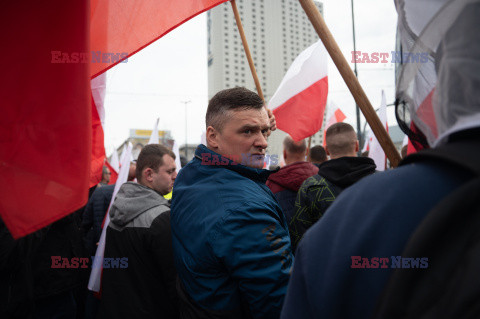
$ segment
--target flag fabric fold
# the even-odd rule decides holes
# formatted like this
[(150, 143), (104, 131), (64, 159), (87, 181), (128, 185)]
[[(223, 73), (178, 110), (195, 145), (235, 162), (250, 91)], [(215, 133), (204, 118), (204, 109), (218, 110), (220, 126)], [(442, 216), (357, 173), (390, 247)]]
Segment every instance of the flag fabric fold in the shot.
[(84, 205), (88, 198), (91, 144), (91, 103), (89, 63), (57, 63), (53, 58), (53, 51), (89, 52), (88, 1), (70, 1), (52, 0), (47, 2), (29, 1), (12, 1), (3, 3), (0, 15), (0, 28), (4, 31), (2, 37), (2, 61), (1, 97), (2, 105), (2, 116), (0, 120), (0, 183), (2, 187), (0, 194), (0, 215), (14, 238), (19, 238), (37, 230), (75, 211)]
[(199, 14), (228, 0), (179, 0), (173, 1), (169, 0), (115, 1), (91, 0), (91, 41), (92, 61), (91, 76), (95, 77), (117, 64), (127, 59), (137, 52), (149, 45), (180, 25)]
[(273, 112), (276, 118), (277, 127), (281, 130), (287, 132), (296, 142), (312, 135), (319, 131), (322, 126), (328, 92), (327, 59), (328, 55), (323, 43), (319, 40), (304, 51), (296, 58), (288, 70), (277, 90), (269, 102), (268, 106)]

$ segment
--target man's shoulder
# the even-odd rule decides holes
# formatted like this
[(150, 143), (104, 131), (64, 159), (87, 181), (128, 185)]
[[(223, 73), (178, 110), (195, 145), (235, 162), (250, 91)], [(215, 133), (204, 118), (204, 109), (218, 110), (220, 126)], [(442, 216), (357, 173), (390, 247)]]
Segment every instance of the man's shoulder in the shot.
[(326, 178), (318, 174), (316, 174), (306, 179), (302, 185), (300, 190), (306, 191), (310, 191), (313, 189), (323, 187), (327, 187), (331, 184), (330, 183)]
[(170, 207), (166, 204), (162, 204), (157, 206), (156, 206), (149, 209), (144, 212), (136, 217), (136, 218), (132, 220), (132, 226), (136, 228), (150, 228), (157, 220), (162, 221), (170, 221)]

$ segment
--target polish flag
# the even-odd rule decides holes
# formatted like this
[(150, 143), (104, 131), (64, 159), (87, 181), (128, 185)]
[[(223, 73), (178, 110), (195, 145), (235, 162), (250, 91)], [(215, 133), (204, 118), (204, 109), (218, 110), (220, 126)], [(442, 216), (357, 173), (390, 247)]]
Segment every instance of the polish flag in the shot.
[[(384, 151), (381, 145), (373, 133), (372, 135), (372, 140), (370, 144), (369, 157), (373, 159), (377, 167), (377, 171), (384, 171), (386, 168), (386, 156)], [(382, 94), (381, 105), (379, 109), (379, 113), (378, 114), (381, 122), (388, 132), (387, 118), (386, 105), (386, 99), (384, 91), (382, 89)]]
[(290, 67), (268, 105), (275, 115), (277, 127), (281, 130), (287, 132), (295, 141), (299, 141), (314, 134), (319, 131), (322, 125), (328, 92), (327, 59), (328, 54), (322, 42), (319, 40), (304, 51), (296, 58)]
[(92, 187), (96, 185), (101, 181), (102, 175), (102, 168), (104, 164), (106, 156), (105, 154), (104, 139), (104, 132), (103, 128), (105, 121), (105, 116), (104, 103), (106, 91), (106, 73), (104, 73), (91, 80), (92, 102), (92, 149), (91, 162), (90, 183), (89, 187)]
[(131, 0), (119, 1), (91, 0), (90, 25), (91, 33), (90, 38), (91, 44), (92, 58), (95, 63), (91, 63), (91, 75), (94, 77), (104, 72), (108, 69), (125, 60), (185, 22), (199, 14), (227, 1), (228, 0), (145, 0), (137, 1)]
[(346, 116), (337, 106), (332, 113), (333, 113), (330, 117), (326, 124), (323, 136), (323, 145), (325, 148), (326, 144), (326, 131), (331, 125), (335, 123), (342, 122), (346, 119)]
[(113, 166), (106, 160), (104, 164), (109, 168), (111, 175), (110, 174), (110, 179), (108, 185), (112, 185), (115, 184), (118, 178), (119, 173), (115, 170)]
[(120, 163), (117, 151), (114, 147), (114, 150), (111, 157), (111, 165), (113, 169), (114, 169), (117, 174), (119, 173)]
[(88, 285), (88, 289), (95, 292), (100, 292), (102, 272), (106, 238), (106, 231), (110, 221), (109, 212), (117, 194), (119, 190), (123, 183), (127, 182), (130, 168), (130, 160), (132, 149), (132, 144), (128, 142), (128, 146), (126, 150), (126, 155), (123, 160), (120, 170), (117, 182), (115, 185), (113, 194), (106, 215), (100, 239), (97, 248), (94, 261), (92, 263), (92, 269), (89, 280)]
[(84, 206), (88, 198), (91, 144), (91, 98), (89, 63), (62, 63), (53, 58), (53, 52), (59, 50), (70, 53), (89, 52), (88, 15), (88, 1), (66, 1), (62, 0), (40, 1), (28, 1), (20, 0), (3, 2), (0, 12), (0, 29), (4, 31), (2, 35), (2, 66), (1, 89), (2, 115), (0, 119), (0, 184), (2, 188), (0, 195), (0, 216), (14, 238), (19, 238), (48, 225)]

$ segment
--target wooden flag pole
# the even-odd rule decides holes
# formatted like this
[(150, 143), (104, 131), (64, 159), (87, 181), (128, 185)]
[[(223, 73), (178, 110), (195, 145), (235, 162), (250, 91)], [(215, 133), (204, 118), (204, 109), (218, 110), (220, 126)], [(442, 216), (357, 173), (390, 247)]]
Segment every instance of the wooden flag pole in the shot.
[(323, 18), (312, 0), (299, 0), (301, 5), (328, 52), (343, 78), (350, 91), (378, 140), (390, 162), (392, 167), (397, 167), (401, 159), (400, 155), (396, 149), (391, 139), (387, 133), (375, 111), (341, 51), (325, 23)]
[(312, 136), (310, 136), (308, 140), (308, 143), (305, 156), (309, 156), (308, 155), (310, 151), (311, 145)]
[(260, 83), (250, 51), (241, 21), (239, 13), (236, 4), (235, 0), (230, 1), (232, 7), (236, 22), (237, 27), (239, 31), (242, 42), (252, 75), (254, 79), (255, 84), (258, 94), (265, 103), (265, 98), (264, 98)]

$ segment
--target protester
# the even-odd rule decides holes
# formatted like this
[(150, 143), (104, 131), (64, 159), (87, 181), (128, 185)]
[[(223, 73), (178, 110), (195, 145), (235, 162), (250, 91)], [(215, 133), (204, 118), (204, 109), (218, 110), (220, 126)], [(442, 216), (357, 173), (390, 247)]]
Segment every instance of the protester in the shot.
[(319, 165), (328, 160), (326, 152), (323, 146), (319, 145), (312, 147), (309, 152), (307, 158), (307, 160), (318, 167)]
[(98, 186), (106, 186), (110, 182), (111, 174), (111, 173), (108, 167), (107, 166), (103, 166), (102, 171), (102, 178)]
[[(113, 184), (97, 188), (89, 199), (83, 214), (81, 228), (84, 246), (89, 256), (94, 256), (95, 254), (102, 230), (102, 226), (114, 192), (115, 184)], [(132, 181), (135, 179), (136, 163), (131, 161), (128, 176), (128, 181)]]
[(206, 117), (206, 134), (207, 146), (199, 145), (191, 162), (181, 170), (175, 183), (172, 206), (172, 232), (175, 260), (180, 280), (181, 318), (278, 318), (289, 278), (290, 269), (293, 261), (286, 221), (279, 205), (265, 183), (271, 172), (262, 169), (269, 132), (275, 125), (274, 116), (269, 118), (262, 99), (255, 93), (243, 88), (238, 87), (218, 92), (209, 102)]
[(318, 168), (314, 165), (305, 161), (306, 145), (305, 140), (296, 143), (290, 136), (286, 136), (283, 142), (284, 149), (283, 151), (283, 155), (286, 165), (277, 172), (272, 174), (268, 179), (266, 184), (270, 189), (279, 203), (286, 217), (287, 223), (292, 219), (297, 192), (304, 181), (309, 177), (316, 174), (318, 172)]
[[(107, 229), (103, 268), (102, 289), (99, 317), (118, 318), (178, 318), (177, 300), (175, 286), (176, 274), (172, 253), (170, 225), (170, 210), (167, 200), (162, 197), (171, 191), (176, 175), (175, 154), (164, 146), (157, 144), (149, 144), (142, 149), (137, 160), (136, 175), (138, 183), (128, 182), (122, 185), (113, 204), (109, 214), (111, 219)], [(94, 262), (92, 267), (99, 267)]]
[[(475, 175), (471, 170), (453, 164), (447, 159), (462, 155), (479, 169), (480, 129), (480, 37), (480, 3), (458, 6), (441, 6), (442, 14), (429, 15), (435, 20), (424, 22), (432, 33), (417, 30), (424, 38), (420, 37), (413, 44), (432, 45), (435, 56), (434, 68), (426, 71), (436, 73), (437, 80), (429, 114), (417, 109), (418, 105), (397, 103), (397, 115), (406, 114), (405, 120), (414, 119), (411, 125), (417, 126), (433, 149), (428, 152), (419, 152), (416, 158), (423, 161), (407, 161), (396, 169), (368, 177), (343, 192), (322, 218), (305, 235), (297, 250), (295, 264), (281, 318), (372, 318), (380, 296), (393, 271), (392, 256), (401, 256), (412, 235), (423, 229), (418, 225), (429, 225), (435, 231), (435, 225), (429, 224), (431, 215), (444, 207), (450, 196), (464, 190)], [(449, 236), (446, 242), (434, 241), (428, 250), (454, 251), (457, 258), (433, 262), (427, 259), (422, 269), (404, 269), (403, 273), (414, 275), (417, 282), (433, 270), (452, 264), (452, 272), (447, 275), (440, 273), (431, 281), (415, 290), (396, 290), (392, 296), (397, 305), (394, 316), (379, 312), (379, 318), (403, 317), (444, 318), (478, 317), (478, 251), (466, 257), (465, 243), (478, 244), (478, 223), (465, 241), (458, 223), (450, 223), (446, 228), (436, 229), (439, 239)], [(396, 1), (400, 25), (408, 22), (401, 1)], [(409, 95), (413, 90), (396, 90), (400, 101), (413, 101)], [(446, 217), (473, 212), (453, 206)], [(399, 83), (421, 78), (424, 83), (420, 73), (408, 74), (408, 78), (400, 78)], [(417, 64), (411, 66), (415, 72), (421, 72), (425, 66)], [(403, 26), (402, 37), (412, 35)], [(448, 230), (455, 230), (458, 237), (447, 235)], [(472, 225), (473, 220), (463, 220), (462, 225)], [(420, 136), (410, 133), (409, 137), (421, 141)], [(399, 113), (398, 109), (405, 106), (406, 113)], [(384, 257), (385, 267), (378, 261)], [(470, 200), (472, 196), (464, 196), (464, 201)], [(417, 308), (409, 308), (415, 301)], [(451, 10), (461, 9), (452, 15)], [(424, 258), (424, 254), (412, 256)], [(476, 200), (476, 214), (479, 206)], [(455, 150), (463, 150), (461, 155)]]
[(350, 186), (364, 177), (375, 172), (376, 167), (374, 161), (370, 158), (356, 156), (359, 148), (356, 132), (349, 123), (340, 122), (330, 125), (326, 132), (326, 152), (330, 156), (330, 160), (323, 163), (319, 166), (318, 174), (307, 179), (301, 186), (296, 199), (294, 216), (289, 224), (290, 234), (292, 241), (292, 245), (295, 250), (299, 242), (309, 227), (319, 220), (338, 195), (346, 188)]

